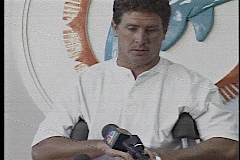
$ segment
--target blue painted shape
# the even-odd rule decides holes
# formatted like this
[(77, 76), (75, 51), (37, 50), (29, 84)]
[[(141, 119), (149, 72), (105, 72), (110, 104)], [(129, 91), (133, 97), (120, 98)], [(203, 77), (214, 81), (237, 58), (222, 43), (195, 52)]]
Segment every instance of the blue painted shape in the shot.
[(105, 62), (107, 60), (109, 60), (116, 56), (118, 52), (118, 39), (119, 38), (115, 37), (113, 28), (110, 26), (108, 33), (107, 39), (105, 47), (105, 53), (104, 58)]
[[(191, 22), (194, 28), (195, 32), (196, 40), (202, 42), (200, 41), (204, 41), (211, 31), (214, 23), (214, 7), (218, 5), (219, 5), (232, 0), (178, 0), (174, 2), (173, 1), (175, 0), (173, 0), (169, 2), (171, 3), (172, 2), (171, 6), (172, 12), (167, 33), (166, 34), (165, 40), (163, 41), (161, 51), (165, 51), (171, 48), (181, 37), (185, 32), (187, 28), (188, 22)], [(116, 52), (117, 50), (117, 38), (114, 36), (113, 31), (110, 27), (105, 48), (105, 60), (111, 59)], [(114, 48), (111, 46), (115, 46)]]
[(210, 8), (205, 11), (201, 13), (197, 16), (195, 16), (189, 19), (194, 28), (197, 41), (201, 42), (204, 41), (209, 34), (212, 29), (214, 22), (214, 16), (210, 16), (213, 15), (214, 15), (214, 8)]
[(108, 33), (106, 42), (105, 47), (105, 51), (104, 60), (107, 60), (112, 59), (113, 55), (112, 56), (113, 51), (114, 39), (115, 39), (114, 32), (113, 28), (110, 26)]
[(187, 27), (189, 21), (191, 22), (193, 26), (195, 31), (196, 39), (199, 41), (203, 41), (208, 35), (211, 31), (213, 25), (214, 17), (214, 7), (216, 6), (224, 3), (229, 1), (231, 0), (179, 0), (171, 4), (172, 10), (172, 14), (169, 25), (165, 40), (163, 42), (161, 50), (165, 51), (172, 47), (181, 37), (184, 34)]

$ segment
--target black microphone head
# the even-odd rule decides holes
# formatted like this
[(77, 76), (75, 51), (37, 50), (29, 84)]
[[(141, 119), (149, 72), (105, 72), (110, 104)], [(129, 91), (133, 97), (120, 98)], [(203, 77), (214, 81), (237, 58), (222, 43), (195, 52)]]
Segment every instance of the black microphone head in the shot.
[(107, 125), (103, 127), (102, 132), (103, 139), (106, 135), (107, 135), (110, 128), (111, 127), (119, 128), (118, 127), (118, 126), (114, 124), (107, 124)]
[(88, 155), (84, 154), (79, 154), (75, 156), (73, 160), (91, 160), (91, 159)]
[(102, 130), (102, 135), (104, 138), (104, 142), (108, 145), (113, 149), (119, 150), (125, 152), (127, 151), (125, 147), (122, 144), (123, 141), (127, 139), (131, 136), (131, 133), (128, 131), (122, 128), (119, 128), (117, 125), (113, 124), (107, 124)]

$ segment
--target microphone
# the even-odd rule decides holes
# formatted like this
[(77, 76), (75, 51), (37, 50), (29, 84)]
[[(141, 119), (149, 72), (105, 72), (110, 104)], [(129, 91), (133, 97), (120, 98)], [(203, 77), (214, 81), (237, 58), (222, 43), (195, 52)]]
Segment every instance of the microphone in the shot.
[(144, 146), (140, 139), (137, 135), (133, 135), (128, 139), (123, 141), (123, 145), (130, 153), (134, 158), (134, 159), (141, 160), (149, 160), (150, 156), (149, 155), (144, 153)]
[(84, 154), (79, 154), (75, 156), (74, 156), (73, 160), (91, 160), (91, 159), (88, 155)]
[(124, 129), (118, 127), (117, 125), (113, 124), (107, 124), (102, 130), (102, 135), (104, 138), (104, 142), (110, 146), (111, 148), (125, 152), (129, 151), (130, 153), (134, 158), (134, 159), (141, 160), (147, 160), (151, 157), (149, 155), (144, 153), (144, 146), (140, 139), (137, 135), (133, 135), (128, 131)]
[(127, 150), (122, 144), (123, 141), (131, 137), (131, 133), (124, 129), (118, 127), (117, 125), (113, 124), (107, 124), (102, 130), (102, 135), (104, 139), (104, 142), (112, 148), (118, 150), (125, 152), (127, 152)]

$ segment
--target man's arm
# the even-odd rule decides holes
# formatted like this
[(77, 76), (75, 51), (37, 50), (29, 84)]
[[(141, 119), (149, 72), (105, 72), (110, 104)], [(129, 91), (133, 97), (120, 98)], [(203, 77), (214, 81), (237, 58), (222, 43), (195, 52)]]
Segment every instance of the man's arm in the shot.
[(92, 159), (100, 156), (104, 154), (106, 154), (113, 157), (121, 157), (125, 159), (133, 160), (130, 154), (112, 149), (106, 144), (105, 144), (103, 140), (94, 140), (78, 141), (74, 141), (68, 138), (62, 137), (51, 137), (40, 142), (32, 147), (32, 156), (33, 160), (53, 160), (51, 159), (58, 160), (73, 160), (74, 156), (78, 154), (86, 154)]
[(202, 142), (194, 146), (184, 149), (172, 150), (168, 150), (158, 153), (160, 156), (162, 160), (236, 160), (238, 156), (238, 152), (239, 145), (238, 141), (236, 141), (224, 138), (212, 138), (210, 139)]

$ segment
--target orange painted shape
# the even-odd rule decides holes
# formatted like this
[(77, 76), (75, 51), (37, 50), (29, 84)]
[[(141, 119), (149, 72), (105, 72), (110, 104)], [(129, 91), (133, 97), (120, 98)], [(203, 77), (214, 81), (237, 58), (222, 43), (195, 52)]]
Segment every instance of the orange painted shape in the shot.
[(94, 64), (98, 63), (98, 61), (95, 56), (91, 48), (88, 35), (87, 27), (87, 23), (88, 11), (91, 0), (84, 0), (80, 1), (80, 10), (78, 13), (76, 18), (74, 18), (70, 23), (66, 24), (73, 29), (73, 30), (79, 34), (80, 40), (82, 44), (82, 50), (78, 57), (78, 58), (75, 59), (75, 61), (78, 61), (90, 66)]

